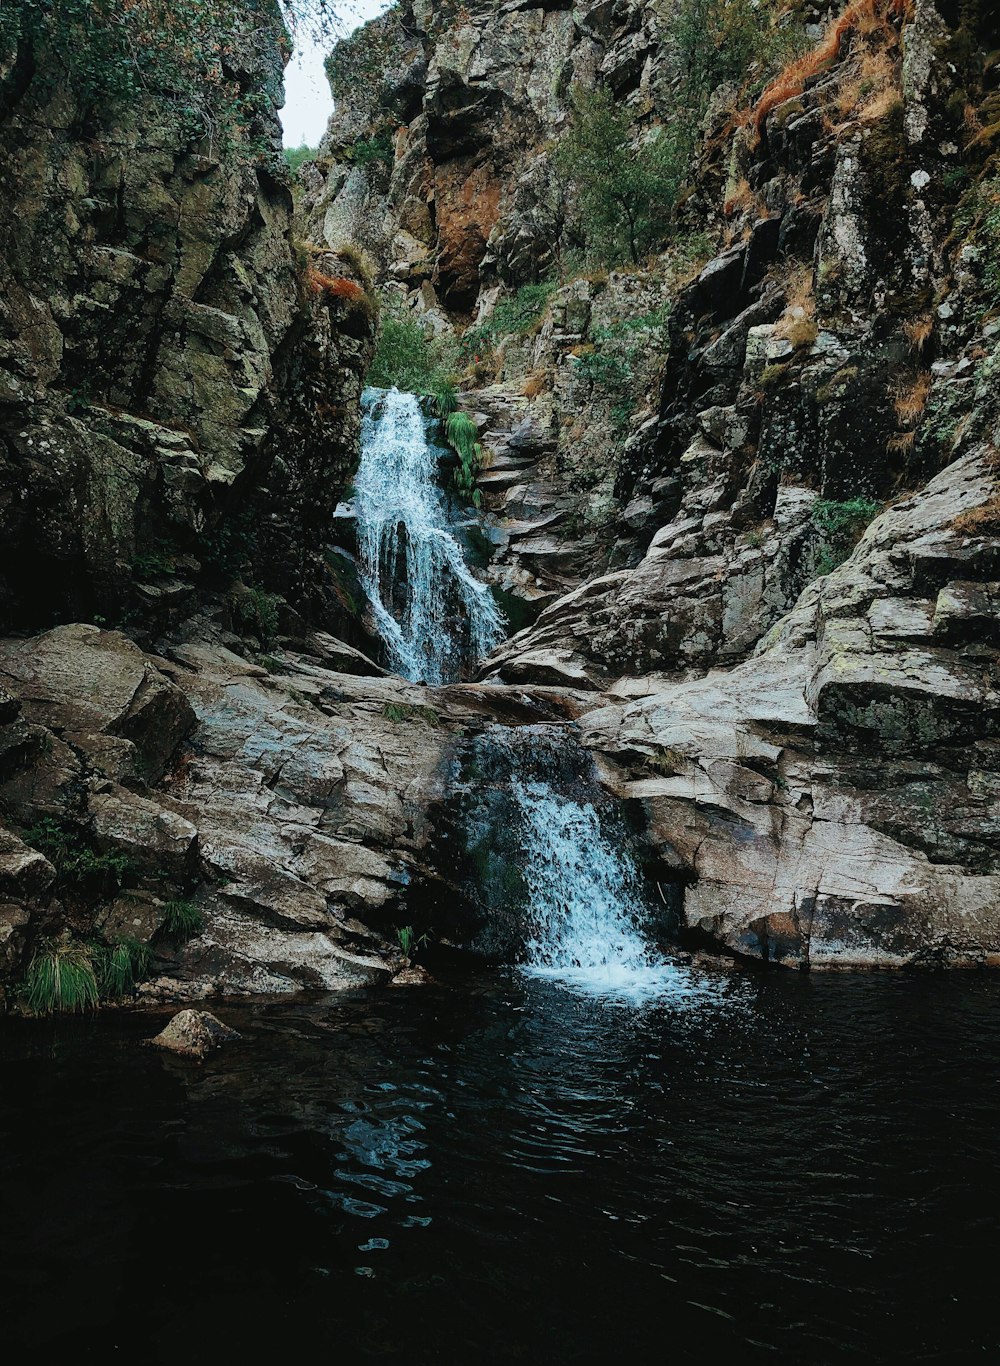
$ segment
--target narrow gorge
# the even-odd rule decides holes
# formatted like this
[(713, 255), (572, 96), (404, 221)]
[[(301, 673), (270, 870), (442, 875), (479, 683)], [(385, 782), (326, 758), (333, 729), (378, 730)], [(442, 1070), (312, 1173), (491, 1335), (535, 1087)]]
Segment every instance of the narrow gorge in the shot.
[[(5, 1042), (9, 1321), (22, 1352), (67, 1350), (77, 1318), (95, 1358), (145, 1334), (131, 1248), (144, 1221), (162, 1219), (163, 1275), (151, 1295), (150, 1361), (339, 1348), (349, 1361), (646, 1360), (672, 1315), (679, 1358), (960, 1362), (996, 1349), (966, 1169), (991, 1194), (1000, 905), (1000, 17), (981, 0), (397, 0), (360, 25), (323, 0), (7, 0), (0, 15), (0, 1025)], [(322, 51), (334, 108), (318, 148), (283, 149), (279, 116), (294, 50)], [(38, 1247), (32, 1178), (56, 1170), (73, 1196), (64, 1224), (44, 1193)], [(933, 1260), (949, 1304), (932, 1322)], [(108, 1103), (66, 1101), (90, 1083)], [(133, 1046), (154, 1039), (199, 1062)], [(89, 1220), (100, 1251), (85, 1269)]]

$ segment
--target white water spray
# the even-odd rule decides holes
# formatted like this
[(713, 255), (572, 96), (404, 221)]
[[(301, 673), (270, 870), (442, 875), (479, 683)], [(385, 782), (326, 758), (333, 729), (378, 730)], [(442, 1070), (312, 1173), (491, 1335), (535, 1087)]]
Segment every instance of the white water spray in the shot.
[(635, 868), (625, 848), (616, 849), (603, 834), (594, 806), (558, 795), (547, 783), (531, 782), (514, 786), (514, 796), (525, 823), (525, 874), (529, 889), (528, 915), (533, 934), (526, 947), (525, 969), (533, 975), (553, 978), (590, 993), (622, 997), (634, 1001), (656, 996), (684, 980), (681, 972), (657, 954), (642, 932), (643, 906)]
[(370, 389), (363, 394), (362, 453), (355, 488), (361, 582), (371, 604), (376, 626), (386, 648), (390, 665), (409, 680), (438, 684), (456, 678), (462, 661), (483, 658), (503, 637), (503, 618), (489, 589), (472, 575), (448, 523), (446, 502), (435, 481), (438, 456), (427, 437), (427, 421), (414, 394)]

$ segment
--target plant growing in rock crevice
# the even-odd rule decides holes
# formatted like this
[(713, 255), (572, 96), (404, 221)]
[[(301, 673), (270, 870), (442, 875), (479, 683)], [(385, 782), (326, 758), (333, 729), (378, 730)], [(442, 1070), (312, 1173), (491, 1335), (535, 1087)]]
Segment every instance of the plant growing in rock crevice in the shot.
[(197, 936), (204, 928), (204, 916), (200, 909), (190, 900), (180, 899), (173, 899), (163, 903), (163, 922), (158, 934), (161, 938), (172, 941), (183, 941)]
[(481, 503), (481, 494), (476, 485), (476, 477), (483, 464), (483, 448), (478, 439), (478, 430), (474, 420), (464, 411), (453, 411), (447, 417), (444, 425), (447, 438), (459, 459), (452, 477), (453, 486), (478, 508)]
[(114, 895), (132, 872), (130, 859), (124, 854), (95, 850), (79, 828), (51, 817), (46, 817), (23, 831), (24, 842), (44, 854), (57, 870), (58, 878), (57, 886), (66, 891), (86, 895)]
[(97, 978), (91, 958), (85, 947), (74, 944), (60, 944), (45, 943), (39, 946), (30, 962), (19, 994), (25, 1009), (32, 1014), (51, 1014), (57, 1012), (77, 1013), (96, 1008), (99, 1001), (99, 990)]
[(821, 538), (821, 547), (813, 556), (813, 571), (816, 576), (829, 573), (846, 560), (868, 524), (882, 511), (882, 505), (872, 500), (859, 497), (843, 501), (819, 499), (812, 505), (811, 518)]
[(117, 1000), (132, 994), (138, 983), (147, 975), (152, 959), (152, 951), (148, 945), (130, 937), (119, 937), (109, 944), (98, 944), (91, 949), (91, 957), (101, 994), (105, 998)]
[(430, 942), (430, 935), (426, 932), (418, 935), (412, 926), (408, 925), (397, 928), (396, 937), (402, 956), (408, 960), (412, 960), (420, 949), (427, 947)]

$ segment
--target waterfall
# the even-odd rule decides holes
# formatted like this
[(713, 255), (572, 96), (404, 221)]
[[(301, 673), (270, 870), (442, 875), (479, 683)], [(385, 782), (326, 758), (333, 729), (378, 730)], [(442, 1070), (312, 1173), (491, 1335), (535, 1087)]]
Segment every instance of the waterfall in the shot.
[(503, 935), (514, 924), (521, 926), (520, 968), (531, 976), (551, 979), (582, 992), (635, 1003), (665, 995), (690, 995), (696, 988), (690, 973), (663, 958), (646, 934), (652, 918), (626, 830), (615, 806), (597, 784), (591, 757), (564, 727), (537, 725), (513, 729), (495, 725), (475, 739), (461, 766), (467, 782), (462, 800), (466, 844), (485, 911)]
[(615, 843), (602, 829), (596, 808), (589, 802), (565, 796), (543, 781), (515, 782), (512, 793), (522, 820), (530, 936), (526, 945), (524, 969), (532, 975), (552, 978), (587, 992), (637, 999), (658, 995), (679, 979), (678, 970), (657, 953), (641, 930), (646, 917), (640, 877), (625, 843)]
[(370, 602), (376, 626), (385, 646), (390, 666), (410, 680), (437, 684), (457, 678), (462, 663), (482, 658), (503, 638), (503, 618), (489, 589), (472, 575), (449, 523), (446, 499), (435, 481), (439, 454), (428, 439), (428, 424), (415, 394), (367, 389), (362, 398), (361, 460), (355, 486), (361, 582)]

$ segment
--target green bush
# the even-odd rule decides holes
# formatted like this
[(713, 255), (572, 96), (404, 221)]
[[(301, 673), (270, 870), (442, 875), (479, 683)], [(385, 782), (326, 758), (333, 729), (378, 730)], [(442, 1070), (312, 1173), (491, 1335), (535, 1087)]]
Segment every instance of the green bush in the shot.
[(430, 336), (415, 315), (405, 311), (394, 299), (383, 299), (381, 324), (375, 354), (367, 376), (367, 384), (384, 389), (396, 387), (405, 392), (433, 395), (454, 391), (453, 374), (457, 358), (456, 346), (449, 339)]
[(130, 861), (124, 854), (98, 852), (91, 847), (78, 829), (48, 817), (25, 830), (22, 837), (27, 844), (43, 853), (56, 868), (61, 886), (70, 891), (114, 894), (132, 871)]
[(684, 73), (682, 105), (694, 122), (700, 120), (714, 91), (728, 81), (742, 87), (751, 75), (756, 76), (756, 83), (762, 83), (771, 70), (781, 65), (805, 44), (804, 30), (797, 24), (781, 23), (782, 7), (771, 0), (680, 0), (672, 28), (678, 52), (678, 69)]
[(356, 165), (363, 166), (379, 163), (392, 166), (394, 156), (393, 145), (388, 132), (380, 132), (370, 138), (359, 138), (350, 149), (350, 159)]
[(595, 396), (607, 403), (612, 428), (617, 435), (623, 434), (634, 407), (638, 388), (637, 371), (651, 349), (662, 345), (670, 311), (668, 304), (657, 310), (592, 328), (593, 346), (575, 357), (575, 376), (592, 384)]
[(671, 217), (691, 154), (693, 135), (679, 124), (640, 136), (632, 112), (618, 104), (609, 90), (603, 87), (587, 92), (576, 88), (573, 93), (574, 116), (570, 131), (556, 149), (555, 159), (575, 193), (577, 229), (592, 257), (607, 264), (628, 260), (635, 265), (669, 238)]
[(830, 572), (846, 560), (867, 526), (882, 510), (882, 504), (870, 499), (858, 497), (845, 501), (819, 499), (813, 505), (810, 518), (822, 537), (823, 545), (814, 557), (813, 569), (816, 574), (822, 575)]
[(279, 623), (279, 608), (280, 598), (255, 586), (248, 589), (246, 593), (237, 598), (234, 605), (242, 629), (253, 631), (264, 641), (271, 639), (276, 634)]
[(81, 945), (54, 945), (47, 943), (39, 947), (29, 965), (20, 993), (21, 999), (26, 1009), (33, 1014), (51, 1014), (55, 1012), (80, 1012), (97, 1007), (99, 1000), (98, 982), (90, 955)]
[(498, 301), (487, 321), (468, 328), (461, 339), (461, 356), (467, 361), (492, 357), (498, 342), (505, 336), (526, 336), (535, 331), (544, 317), (550, 296), (558, 287), (556, 280), (522, 286), (513, 294)]

